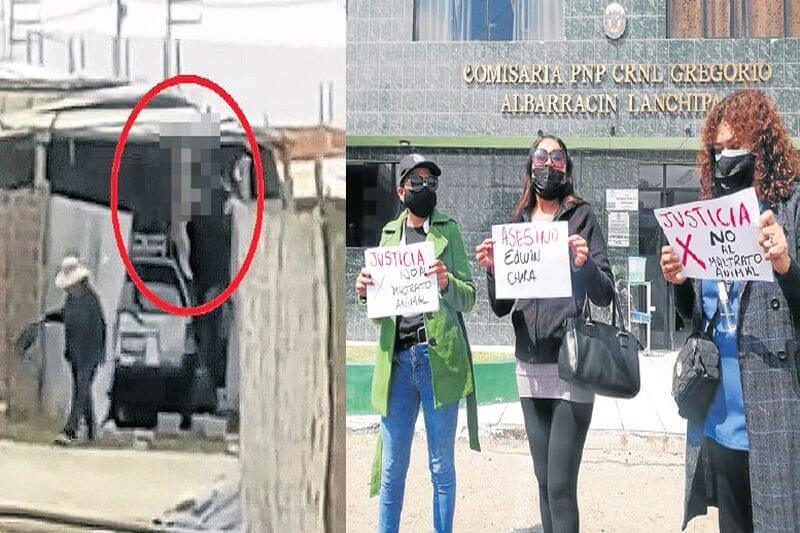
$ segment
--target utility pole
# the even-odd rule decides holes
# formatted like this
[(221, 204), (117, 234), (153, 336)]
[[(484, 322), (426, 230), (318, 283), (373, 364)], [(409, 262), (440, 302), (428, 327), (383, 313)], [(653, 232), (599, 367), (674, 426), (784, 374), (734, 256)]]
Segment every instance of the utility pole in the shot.
[[(197, 18), (175, 18), (173, 12), (173, 5), (183, 4), (184, 5), (193, 4), (199, 7), (199, 0), (166, 0), (166, 24), (163, 54), (163, 68), (164, 78), (170, 77), (172, 69), (171, 67), (172, 49), (172, 25), (183, 25), (198, 24), (202, 22), (202, 16), (199, 12)], [(179, 64), (179, 59), (175, 62)]]
[(6, 37), (6, 59), (13, 59), (14, 51), (14, 45), (23, 43), (28, 44), (28, 32), (33, 28), (38, 27), (41, 23), (41, 0), (8, 0), (9, 19), (8, 30)]
[(167, 79), (170, 75), (170, 57), (172, 18), (172, 0), (166, 0), (166, 24), (165, 39), (163, 45), (163, 78)]
[(6, 23), (6, 7), (4, 1), (0, 1), (0, 26), (2, 29), (2, 34), (0, 37), (0, 45), (2, 46), (2, 50), (0, 50), (0, 57), (5, 58), (7, 57), (7, 42), (8, 26)]
[(116, 29), (113, 47), (113, 74), (115, 78), (119, 78), (121, 74), (121, 70), (122, 28), (123, 19), (127, 13), (127, 5), (121, 0), (115, 0), (116, 4)]
[(334, 85), (333, 81), (329, 81), (328, 102), (328, 123), (331, 124), (333, 123), (334, 109)]
[[(320, 125), (331, 124), (333, 120), (334, 97), (333, 92), (333, 88), (334, 86), (332, 81), (320, 82), (319, 87), (320, 90), (319, 95), (319, 121)], [(326, 92), (327, 94), (327, 110), (326, 107)]]

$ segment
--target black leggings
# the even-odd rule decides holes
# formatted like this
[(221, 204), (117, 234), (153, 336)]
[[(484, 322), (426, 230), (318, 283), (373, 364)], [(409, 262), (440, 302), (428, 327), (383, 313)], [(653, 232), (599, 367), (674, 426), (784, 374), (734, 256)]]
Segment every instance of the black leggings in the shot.
[(530, 449), (534, 464), (534, 471), (538, 482), (541, 516), (544, 533), (579, 533), (579, 521), (577, 499), (577, 482), (582, 453), (593, 410), (593, 403), (578, 403), (555, 399), (520, 398)]
[(730, 449), (717, 443), (714, 439), (706, 437), (705, 442), (709, 455), (712, 478), (716, 489), (719, 527), (721, 532), (739, 533), (752, 532), (754, 528), (752, 514), (751, 492), (749, 472), (749, 452)]

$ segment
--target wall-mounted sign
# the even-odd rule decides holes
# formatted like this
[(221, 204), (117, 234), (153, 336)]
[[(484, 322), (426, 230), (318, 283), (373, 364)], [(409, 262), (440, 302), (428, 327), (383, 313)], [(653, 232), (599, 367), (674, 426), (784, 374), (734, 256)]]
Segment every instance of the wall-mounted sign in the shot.
[(612, 211), (638, 211), (638, 189), (606, 189), (606, 209)]
[[(721, 97), (719, 90), (692, 92), (682, 90), (695, 86), (713, 85), (764, 84), (772, 80), (772, 65), (768, 63), (728, 63), (686, 63), (664, 64), (642, 63), (588, 64), (540, 64), (500, 63), (496, 64), (468, 63), (462, 68), (462, 80), (469, 86), (489, 86), (502, 85), (538, 88), (563, 87), (570, 89), (603, 88), (594, 93), (546, 92), (537, 93), (525, 92), (501, 93), (501, 112), (513, 114), (616, 114), (626, 111), (631, 114), (677, 113), (707, 113)], [(631, 92), (630, 87), (649, 86), (661, 90), (649, 92)], [(627, 91), (615, 93), (609, 83)]]
[(630, 247), (630, 225), (629, 212), (608, 212), (608, 245), (614, 247)]
[(757, 225), (759, 214), (758, 202), (755, 189), (751, 187), (743, 191), (716, 199), (689, 203), (654, 210), (657, 220), (682, 264), (685, 276), (701, 279), (774, 281), (772, 264), (764, 258), (763, 250), (758, 241), (759, 231)]
[(614, 40), (618, 39), (624, 34), (627, 23), (627, 16), (623, 6), (616, 2), (612, 2), (605, 9), (603, 17), (603, 25), (605, 33), (607, 37)]

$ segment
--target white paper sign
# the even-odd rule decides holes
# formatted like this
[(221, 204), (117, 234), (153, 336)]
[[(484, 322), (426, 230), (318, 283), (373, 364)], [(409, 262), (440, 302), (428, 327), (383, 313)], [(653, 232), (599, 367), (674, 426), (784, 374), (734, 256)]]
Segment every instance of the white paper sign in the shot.
[(496, 297), (503, 299), (572, 297), (571, 272), (569, 261), (568, 228), (567, 222), (561, 222), (537, 222), (517, 224), (496, 225), (492, 227), (492, 236), (494, 240), (494, 262), (496, 286)]
[(436, 274), (425, 276), (427, 269), (435, 260), (435, 251), (433, 242), (426, 242), (403, 246), (369, 248), (365, 250), (365, 264), (372, 277), (373, 284), (367, 287), (367, 308), (369, 318), (379, 318), (400, 315), (410, 315), (439, 311), (439, 292)]
[(610, 211), (616, 210), (623, 211), (638, 211), (638, 197), (639, 199), (638, 189), (606, 189), (606, 208)]
[(608, 245), (615, 247), (630, 247), (630, 221), (628, 212), (608, 212)]
[(758, 241), (759, 230), (757, 226), (759, 214), (758, 201), (753, 187), (743, 191), (717, 199), (683, 204), (654, 210), (655, 215), (683, 266), (684, 272), (688, 277), (704, 279), (775, 281), (771, 263), (764, 258), (763, 250)]

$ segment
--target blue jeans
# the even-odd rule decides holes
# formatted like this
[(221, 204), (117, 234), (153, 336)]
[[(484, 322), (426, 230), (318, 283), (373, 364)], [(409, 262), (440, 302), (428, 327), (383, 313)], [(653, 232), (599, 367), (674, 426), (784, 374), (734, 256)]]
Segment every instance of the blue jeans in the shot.
[(438, 409), (434, 408), (433, 390), (427, 345), (419, 344), (395, 354), (392, 371), (387, 416), (382, 418), (381, 426), (383, 445), (382, 468), (378, 528), (378, 533), (393, 533), (398, 531), (403, 503), (405, 485), (415, 424), (421, 403), (425, 423), (430, 469), (433, 488), (433, 520), (436, 533), (452, 533), (456, 494), (456, 478), (454, 460), (454, 450), (459, 402), (454, 402)]

